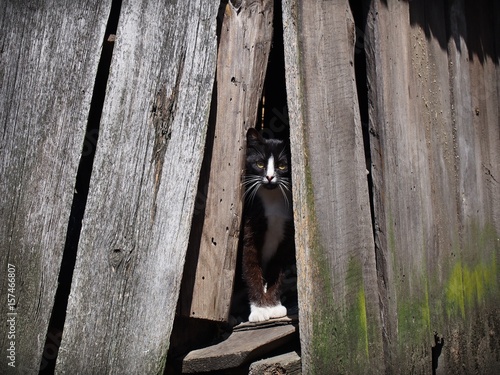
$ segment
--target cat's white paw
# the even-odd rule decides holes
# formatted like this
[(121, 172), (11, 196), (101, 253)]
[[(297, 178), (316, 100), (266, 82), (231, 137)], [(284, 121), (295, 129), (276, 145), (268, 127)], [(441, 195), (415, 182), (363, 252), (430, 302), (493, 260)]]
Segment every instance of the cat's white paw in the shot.
[(283, 317), (287, 315), (287, 311), (286, 307), (280, 304), (278, 305), (267, 308), (269, 309), (269, 317), (272, 318), (279, 318)]
[(261, 322), (266, 321), (273, 318), (279, 318), (283, 317), (287, 315), (287, 308), (280, 304), (275, 306), (267, 307), (261, 307), (251, 304), (250, 306), (251, 312), (248, 318), (249, 322)]
[(268, 307), (261, 307), (251, 304), (250, 306), (251, 312), (248, 318), (249, 322), (260, 322), (265, 321), (270, 319), (270, 308)]

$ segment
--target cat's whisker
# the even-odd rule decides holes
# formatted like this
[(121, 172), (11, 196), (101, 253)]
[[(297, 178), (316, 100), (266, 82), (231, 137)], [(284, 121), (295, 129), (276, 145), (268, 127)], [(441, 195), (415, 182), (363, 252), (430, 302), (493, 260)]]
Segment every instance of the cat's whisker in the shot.
[(291, 207), (290, 206), (290, 203), (282, 184), (278, 185), (278, 186), (282, 194), (286, 204), (287, 208)]
[(278, 159), (281, 159), (285, 154), (286, 150), (287, 149), (283, 148), (280, 153), (278, 157)]
[(282, 177), (282, 182), (281, 180), (283, 187), (284, 185), (285, 189), (286, 187), (289, 192), (291, 187), (291, 182), (283, 179)]
[(256, 182), (253, 186), (252, 184), (252, 192), (249, 197), (251, 203), (252, 202), (253, 202), (258, 191), (260, 186), (260, 182)]
[[(256, 195), (260, 185), (260, 179), (254, 179), (248, 183), (250, 186), (248, 186), (244, 194), (244, 199), (248, 199), (250, 203), (252, 203)], [(254, 182), (251, 185), (250, 184), (250, 182)]]
[(247, 175), (243, 177), (243, 181), (241, 182), (246, 183), (250, 181), (256, 180), (260, 178), (260, 176), (254, 175)]
[(257, 182), (252, 182), (254, 183), (250, 186), (249, 186), (245, 189), (244, 196), (245, 197), (247, 197), (251, 192), (256, 183)]

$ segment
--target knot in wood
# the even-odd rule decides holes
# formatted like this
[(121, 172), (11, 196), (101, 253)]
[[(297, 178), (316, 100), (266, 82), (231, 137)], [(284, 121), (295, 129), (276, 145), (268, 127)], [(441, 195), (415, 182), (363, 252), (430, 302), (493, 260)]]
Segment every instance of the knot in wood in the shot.
[(114, 248), (109, 251), (108, 256), (109, 262), (114, 271), (115, 271), (119, 268), (122, 263), (125, 256), (125, 252), (123, 249), (119, 248)]

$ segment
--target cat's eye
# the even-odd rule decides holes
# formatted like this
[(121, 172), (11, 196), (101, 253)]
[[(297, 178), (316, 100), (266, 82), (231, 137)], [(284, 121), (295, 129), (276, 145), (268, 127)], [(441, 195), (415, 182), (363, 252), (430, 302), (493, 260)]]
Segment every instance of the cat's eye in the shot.
[(278, 166), (278, 169), (281, 170), (286, 170), (287, 166), (286, 168), (286, 164), (282, 163), (281, 162)]
[(263, 169), (265, 166), (263, 162), (257, 162), (256, 165), (258, 168)]

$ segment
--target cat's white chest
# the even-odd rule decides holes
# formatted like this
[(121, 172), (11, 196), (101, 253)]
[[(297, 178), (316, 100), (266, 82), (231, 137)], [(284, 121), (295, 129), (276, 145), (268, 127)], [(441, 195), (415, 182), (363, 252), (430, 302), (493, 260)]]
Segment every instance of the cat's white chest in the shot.
[(279, 189), (270, 190), (262, 188), (257, 192), (262, 201), (264, 209), (264, 213), (267, 220), (267, 229), (264, 240), (262, 251), (262, 261), (264, 268), (276, 252), (279, 245), (284, 238), (286, 222), (292, 218), (291, 210)]

